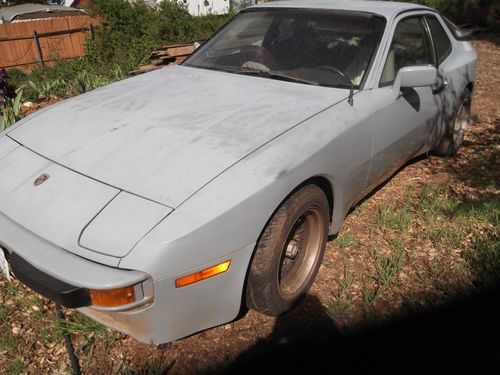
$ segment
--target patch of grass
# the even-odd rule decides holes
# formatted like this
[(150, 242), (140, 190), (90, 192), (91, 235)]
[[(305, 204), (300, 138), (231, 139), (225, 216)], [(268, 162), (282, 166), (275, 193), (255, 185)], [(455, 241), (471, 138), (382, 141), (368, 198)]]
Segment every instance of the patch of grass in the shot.
[(464, 234), (462, 230), (460, 228), (448, 227), (445, 231), (444, 239), (446, 244), (448, 244), (452, 247), (456, 248), (460, 245), (464, 238)]
[(416, 207), (415, 206), (416, 211), (426, 224), (432, 223), (440, 216), (444, 215), (454, 206), (455, 202), (449, 195), (449, 186), (427, 184), (425, 183), (418, 196), (418, 201)]
[(384, 289), (390, 286), (391, 284), (398, 275), (401, 269), (402, 262), (405, 254), (403, 249), (399, 249), (394, 251), (387, 255), (380, 254), (379, 252), (375, 252), (375, 279), (380, 288)]
[(365, 285), (362, 290), (362, 299), (364, 303), (366, 308), (367, 305), (371, 305), (377, 299), (379, 295), (379, 290), (380, 290), (377, 286), (372, 288), (366, 285)]
[(381, 290), (379, 286), (372, 286), (364, 285), (362, 291), (363, 308), (364, 324), (375, 324), (379, 323), (382, 319), (379, 311), (374, 305), (374, 303), (381, 294)]
[(392, 249), (397, 251), (402, 250), (405, 242), (403, 239), (402, 235), (398, 234), (396, 234), (396, 235), (389, 237), (388, 241), (390, 244)]
[[(66, 315), (66, 319), (61, 319), (52, 311), (44, 311), (41, 307), (40, 309), (31, 313), (31, 321), (36, 330), (44, 341), (53, 342), (61, 340), (64, 332), (67, 332), (71, 334), (83, 334), (89, 336), (99, 336), (101, 339), (106, 338), (108, 330), (106, 327), (87, 317), (77, 312), (70, 315)], [(40, 301), (35, 299), (31, 299), (25, 304), (30, 307), (37, 306)]]
[(344, 235), (343, 235), (336, 238), (335, 241), (341, 248), (345, 248), (353, 246), (355, 246), (359, 243), (358, 242), (352, 235), (348, 234)]
[(7, 351), (15, 350), (17, 347), (17, 342), (16, 340), (9, 329), (5, 329), (5, 331), (1, 334), (0, 339), (0, 350), (9, 350)]
[(0, 305), (0, 323), (2, 323), (8, 317), (9, 313), (9, 311), (6, 306)]
[[(457, 204), (452, 211), (452, 217), (465, 220), (469, 222), (470, 230), (473, 234), (472, 247), (464, 253), (464, 259), (467, 263), (473, 276), (473, 283), (480, 288), (487, 288), (492, 286), (500, 281), (500, 201), (495, 195), (488, 199), (463, 201)], [(483, 223), (484, 228), (480, 229), (474, 228), (472, 224), (477, 224)]]
[(22, 373), (26, 368), (26, 366), (21, 358), (16, 358), (16, 359), (8, 363), (7, 368), (7, 374), (12, 375), (18, 375)]
[(478, 187), (483, 188), (500, 189), (500, 181), (498, 177), (498, 166), (500, 162), (500, 137), (494, 135), (490, 141), (489, 152), (478, 154), (475, 158), (471, 160), (468, 169), (462, 172), (462, 176), (466, 178), (474, 178), (474, 182)]
[(463, 286), (460, 280), (463, 279), (463, 273), (458, 270), (451, 269), (443, 259), (435, 258), (426, 262), (422, 270), (418, 274), (419, 282), (426, 292), (431, 292), (433, 296), (433, 300), (435, 304), (440, 303), (445, 298), (453, 295)]
[(59, 326), (57, 316), (53, 312), (40, 310), (35, 312), (31, 315), (31, 321), (35, 330), (38, 332), (42, 340), (46, 342), (53, 343), (58, 341), (62, 339), (62, 331)]
[(390, 230), (395, 230), (399, 232), (406, 231), (411, 227), (412, 221), (412, 215), (408, 207), (404, 206), (398, 208), (392, 205), (386, 203), (382, 203), (379, 207), (376, 214), (375, 221), (379, 228), (385, 231)]
[(464, 238), (464, 234), (461, 227), (455, 227), (452, 222), (451, 223), (443, 224), (432, 225), (427, 228), (426, 235), (427, 239), (435, 245), (445, 245), (450, 246), (454, 248), (458, 247)]
[(355, 206), (354, 211), (356, 214), (356, 215), (360, 216), (364, 215), (364, 214), (366, 210), (366, 206), (367, 206), (365, 201), (361, 201), (363, 202), (357, 204), (357, 206)]
[(369, 325), (376, 325), (381, 323), (383, 319), (383, 318), (379, 311), (373, 305), (369, 305), (364, 307), (364, 315), (365, 323)]
[(167, 374), (168, 367), (162, 361), (158, 360), (152, 360), (147, 364), (145, 368), (139, 369), (130, 367), (127, 365), (120, 371), (120, 375), (163, 375)]
[(31, 298), (24, 298), (19, 300), (18, 302), (20, 306), (29, 310), (32, 310), (34, 306), (35, 307), (39, 310), (43, 309), (43, 302), (38, 298), (35, 297)]
[(406, 189), (404, 194), (403, 203), (405, 206), (410, 207), (412, 204), (413, 197), (417, 189), (417, 183), (412, 181)]
[(331, 317), (335, 319), (345, 320), (352, 309), (353, 308), (351, 299), (344, 301), (339, 298), (335, 297), (329, 304), (328, 307), (328, 311)]
[(452, 209), (452, 218), (463, 218), (468, 220), (489, 222), (496, 226), (500, 226), (500, 199), (493, 196), (487, 200), (469, 200), (460, 202)]
[(328, 307), (328, 311), (331, 316), (338, 319), (344, 320), (352, 309), (352, 296), (346, 293), (353, 285), (354, 279), (351, 272), (350, 274), (345, 267), (344, 272), (344, 276), (338, 283), (339, 287), (337, 292), (332, 292), (333, 300), (329, 303)]
[(15, 286), (14, 283), (9, 283), (5, 286), (4, 290), (7, 295), (11, 297), (14, 297), (18, 296), (19, 292), (20, 292), (18, 287)]
[(486, 233), (486, 234), (474, 240), (472, 248), (465, 253), (464, 257), (470, 268), (473, 275), (473, 283), (480, 288), (488, 288), (493, 286), (499, 282), (500, 278), (500, 239), (498, 238), (498, 234), (490, 233)]
[(74, 315), (70, 316), (65, 320), (58, 319), (59, 327), (61, 330), (65, 330), (69, 333), (76, 334), (94, 334), (103, 336), (107, 334), (107, 328), (101, 324), (79, 313), (75, 313)]

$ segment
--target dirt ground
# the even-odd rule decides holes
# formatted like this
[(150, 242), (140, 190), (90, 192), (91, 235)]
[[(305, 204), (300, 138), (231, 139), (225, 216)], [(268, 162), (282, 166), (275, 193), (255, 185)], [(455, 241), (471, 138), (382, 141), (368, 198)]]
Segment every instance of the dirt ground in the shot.
[[(425, 156), (408, 164), (349, 214), (338, 237), (329, 242), (317, 280), (305, 302), (286, 316), (275, 319), (248, 310), (236, 321), (169, 344), (157, 346), (143, 345), (130, 338), (93, 325), (70, 312), (72, 331), (84, 374), (164, 374), (237, 373), (262, 371), (270, 362), (284, 370), (307, 371), (323, 365), (329, 373), (341, 368), (397, 371), (464, 368), (473, 363), (476, 370), (492, 361), (496, 344), (488, 344), (489, 338), (498, 342), (499, 327), (496, 289), (479, 293), (471, 254), (482, 245), (498, 249), (499, 227), (478, 215), (482, 209), (464, 211), (464, 206), (498, 204), (500, 196), (500, 36), (483, 35), (473, 42), (479, 54), (479, 69), (474, 98), (472, 121), (462, 149), (452, 158)], [(16, 283), (10, 287), (0, 280), (0, 305), (4, 306), (0, 315), (0, 372), (8, 374), (68, 374), (69, 366), (58, 328), (51, 329), (53, 305)]]

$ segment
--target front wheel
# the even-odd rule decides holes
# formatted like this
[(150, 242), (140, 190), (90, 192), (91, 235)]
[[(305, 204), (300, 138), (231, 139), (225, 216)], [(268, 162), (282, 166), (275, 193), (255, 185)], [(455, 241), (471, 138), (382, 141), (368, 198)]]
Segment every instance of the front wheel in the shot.
[(268, 315), (277, 316), (291, 309), (304, 298), (312, 285), (320, 266), (326, 246), (329, 222), (329, 206), (327, 198), (321, 189), (315, 185), (307, 185), (291, 195), (276, 212), (267, 225), (258, 243), (251, 265), (246, 286), (246, 302), (248, 307)]

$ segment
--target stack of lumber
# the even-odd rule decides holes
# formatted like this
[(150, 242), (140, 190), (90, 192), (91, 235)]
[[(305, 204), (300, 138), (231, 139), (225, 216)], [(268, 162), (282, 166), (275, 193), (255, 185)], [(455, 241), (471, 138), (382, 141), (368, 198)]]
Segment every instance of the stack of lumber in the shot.
[(132, 75), (136, 75), (152, 71), (160, 68), (166, 65), (175, 64), (179, 64), (187, 58), (194, 50), (194, 43), (191, 42), (187, 43), (171, 45), (164, 46), (153, 52), (150, 57), (150, 63), (146, 65), (140, 67), (136, 70), (129, 73)]

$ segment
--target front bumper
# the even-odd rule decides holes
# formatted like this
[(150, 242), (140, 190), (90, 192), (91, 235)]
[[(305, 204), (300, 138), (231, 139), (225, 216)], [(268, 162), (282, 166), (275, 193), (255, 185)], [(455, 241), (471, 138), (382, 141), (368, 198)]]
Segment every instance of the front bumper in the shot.
[(40, 271), (15, 253), (7, 253), (9, 262), (13, 272), (18, 280), (38, 293), (50, 299), (60, 305), (70, 308), (77, 308), (91, 305), (91, 301), (89, 289), (75, 286), (57, 279)]
[(7, 256), (15, 275), (25, 284), (41, 294), (68, 307), (78, 307), (89, 306), (88, 294), (88, 289), (113, 289), (138, 284), (150, 278), (148, 274), (137, 271), (122, 270), (93, 262), (71, 253), (37, 236), (0, 213), (0, 247), (6, 250)]
[[(89, 306), (85, 296), (88, 289), (114, 289), (152, 280), (147, 273), (120, 269), (102, 265), (80, 257), (54, 245), (32, 233), (0, 213), (0, 247), (6, 250), (15, 275), (24, 283), (41, 294), (65, 306), (78, 308), (80, 312), (109, 327), (132, 336), (141, 342), (158, 344), (172, 341), (211, 327), (226, 323), (234, 319), (240, 313), (244, 281), (248, 266), (255, 244), (249, 245), (212, 262), (188, 269), (171, 278), (153, 280), (151, 287), (154, 299), (150, 304), (125, 311), (103, 311)], [(202, 269), (227, 259), (231, 259), (231, 267), (227, 272), (195, 284), (180, 288), (175, 288), (175, 279)]]

